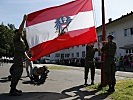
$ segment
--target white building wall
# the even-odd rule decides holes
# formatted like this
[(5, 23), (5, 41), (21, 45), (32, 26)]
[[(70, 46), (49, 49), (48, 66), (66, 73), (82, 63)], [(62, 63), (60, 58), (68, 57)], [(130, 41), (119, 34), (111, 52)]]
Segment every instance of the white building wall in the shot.
[[(85, 46), (81, 45), (79, 46), (77, 46), (71, 47), (67, 49), (61, 50), (57, 52), (51, 54), (50, 57), (51, 60), (66, 59), (75, 58), (82, 58), (82, 52), (86, 52), (85, 49), (86, 51)], [(64, 54), (64, 57), (62, 59), (61, 54)], [(55, 55), (59, 54), (61, 56), (58, 57)], [(67, 54), (69, 54), (69, 57), (65, 56)]]
[[(125, 55), (126, 53), (124, 49), (120, 49), (120, 47), (124, 47), (126, 45), (133, 44), (133, 35), (130, 34), (129, 36), (125, 36), (124, 34), (125, 32), (124, 30), (129, 28), (133, 28), (133, 14), (129, 15), (126, 15), (126, 17), (122, 17), (118, 19), (107, 24), (106, 25), (106, 37), (110, 34), (108, 33), (113, 33), (111, 32), (115, 33), (113, 34), (115, 38), (114, 39), (115, 43), (116, 41), (117, 47), (117, 51), (116, 56), (118, 56), (118, 57), (122, 55)], [(103, 27), (99, 27), (98, 26), (97, 31), (98, 36), (101, 35), (101, 31), (102, 33), (101, 28)]]

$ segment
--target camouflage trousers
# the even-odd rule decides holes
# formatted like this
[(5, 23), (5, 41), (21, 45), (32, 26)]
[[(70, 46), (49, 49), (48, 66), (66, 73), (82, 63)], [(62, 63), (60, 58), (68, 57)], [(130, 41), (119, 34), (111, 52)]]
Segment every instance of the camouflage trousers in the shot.
[(110, 85), (115, 85), (116, 84), (115, 73), (116, 72), (115, 65), (113, 61), (114, 60), (108, 59), (106, 59), (104, 63), (104, 67), (103, 65), (105, 72), (105, 79), (107, 84)]
[(95, 67), (93, 62), (86, 62), (85, 66), (84, 75), (84, 79), (88, 79), (88, 74), (90, 69), (91, 75), (91, 80), (94, 81), (95, 73)]
[(16, 88), (17, 85), (19, 80), (20, 80), (21, 76), (22, 76), (23, 68), (23, 63), (15, 63), (11, 66), (10, 70), (11, 78), (11, 83), (10, 87), (12, 88)]

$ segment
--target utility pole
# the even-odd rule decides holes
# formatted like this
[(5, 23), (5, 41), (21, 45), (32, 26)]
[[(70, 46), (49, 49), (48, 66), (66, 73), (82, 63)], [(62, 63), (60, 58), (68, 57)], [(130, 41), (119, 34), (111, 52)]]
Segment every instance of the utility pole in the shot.
[[(102, 0), (102, 41), (104, 41), (106, 40), (106, 36), (105, 27), (105, 11), (104, 4), (104, 0)], [(106, 86), (105, 74), (104, 65), (103, 67), (103, 62), (105, 58), (102, 52), (101, 59), (102, 63), (101, 68), (101, 86)], [(103, 43), (103, 45), (105, 45), (104, 42)]]

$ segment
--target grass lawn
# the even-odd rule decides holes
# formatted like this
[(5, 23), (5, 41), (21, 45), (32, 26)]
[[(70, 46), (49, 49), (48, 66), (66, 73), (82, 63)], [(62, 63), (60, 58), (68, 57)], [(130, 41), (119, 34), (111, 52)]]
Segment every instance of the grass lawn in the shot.
[[(133, 79), (127, 79), (123, 80), (120, 80), (116, 82), (115, 91), (114, 93), (110, 94), (109, 95), (110, 98), (112, 98), (112, 100), (133, 100)], [(98, 89), (99, 84), (94, 84), (96, 85), (88, 86), (87, 85), (86, 89), (91, 90), (89, 89), (94, 90)], [(107, 91), (105, 91), (109, 88), (108, 87), (104, 87), (103, 89), (98, 91), (98, 94), (107, 94)]]
[[(108, 89), (108, 86), (103, 88), (100, 90), (99, 90), (98, 89), (99, 84), (92, 85), (85, 87), (87, 90), (92, 91), (98, 90), (99, 91), (97, 91), (96, 95), (105, 95), (109, 96), (112, 100), (133, 100), (133, 79), (126, 79), (124, 80), (118, 80), (116, 83), (115, 88), (115, 92), (114, 92), (110, 94), (108, 94), (106, 90)], [(71, 69), (63, 66), (48, 66), (48, 69), (53, 70), (62, 70)]]
[(47, 65), (48, 69), (53, 70), (62, 70), (71, 69), (63, 66), (48, 66)]

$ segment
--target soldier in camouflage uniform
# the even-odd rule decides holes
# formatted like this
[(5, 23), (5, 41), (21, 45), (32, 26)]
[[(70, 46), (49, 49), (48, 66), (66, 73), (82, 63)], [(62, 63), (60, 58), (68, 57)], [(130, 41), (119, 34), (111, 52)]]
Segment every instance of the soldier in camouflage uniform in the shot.
[(109, 92), (114, 92), (115, 91), (115, 87), (114, 89), (116, 83), (115, 74), (115, 65), (114, 58), (116, 51), (116, 47), (117, 49), (116, 44), (116, 43), (112, 41), (114, 37), (111, 35), (109, 35), (108, 38), (108, 42), (106, 43), (105, 44), (102, 48), (101, 50), (104, 54), (105, 59), (104, 60), (104, 65), (103, 65), (105, 72), (105, 79), (107, 83), (107, 85), (109, 85), (108, 93)]
[(87, 44), (86, 49), (86, 55), (85, 64), (84, 77), (85, 81), (84, 85), (88, 85), (87, 82), (88, 77), (89, 69), (91, 70), (91, 85), (95, 84), (94, 83), (95, 69), (94, 61), (93, 61), (96, 50), (97, 51), (99, 50), (97, 48), (93, 48), (94, 46), (94, 44)]
[(21, 90), (17, 90), (16, 87), (18, 83), (18, 82), (21, 77), (23, 70), (23, 63), (25, 56), (25, 45), (23, 40), (22, 39), (22, 35), (23, 35), (22, 33), (26, 19), (27, 19), (27, 18), (26, 14), (23, 18), (23, 20), (19, 28), (20, 29), (15, 30), (15, 33), (13, 41), (14, 43), (14, 63), (11, 67), (10, 69), (11, 77), (11, 83), (10, 87), (11, 87), (9, 94), (9, 95), (14, 96), (18, 96), (22, 94), (22, 91)]

